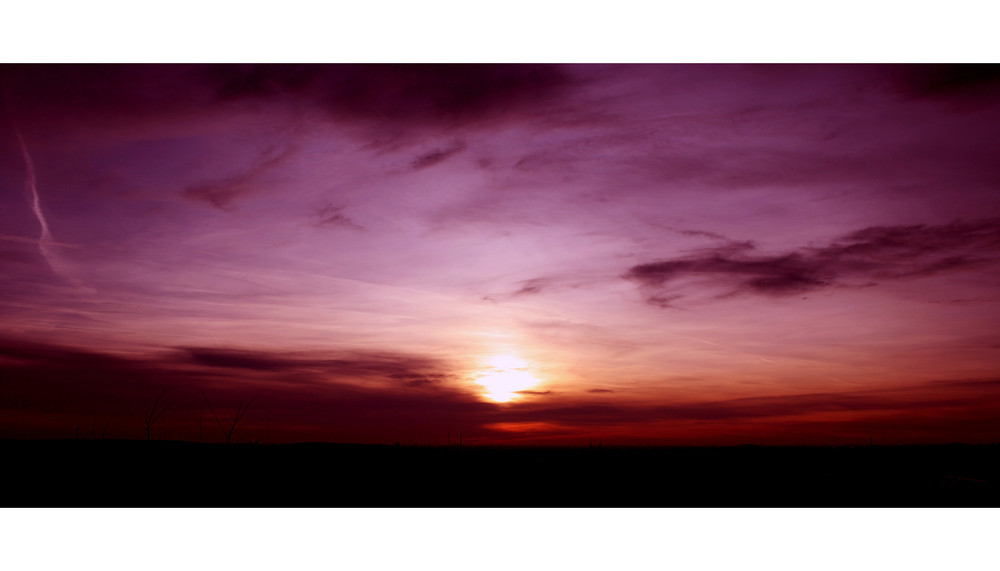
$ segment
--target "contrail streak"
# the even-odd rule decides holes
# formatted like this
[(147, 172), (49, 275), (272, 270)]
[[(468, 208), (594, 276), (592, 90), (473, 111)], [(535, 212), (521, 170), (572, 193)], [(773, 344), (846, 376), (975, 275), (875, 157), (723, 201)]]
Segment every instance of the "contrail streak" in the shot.
[(40, 197), (37, 190), (37, 184), (35, 170), (33, 162), (22, 135), (19, 129), (14, 128), (18, 138), (27, 170), (26, 187), (30, 192), (32, 196), (32, 209), (41, 227), (41, 234), (38, 241), (39, 250), (54, 273), (58, 273), (52, 262), (47, 246), (51, 240), (51, 235), (48, 225), (41, 207)]
[(15, 125), (15, 131), (19, 141), (26, 167), (27, 174), (26, 179), (26, 188), (31, 194), (32, 199), (31, 204), (32, 209), (41, 227), (41, 233), (37, 243), (41, 254), (52, 271), (58, 276), (75, 282), (65, 271), (61, 262), (55, 254), (49, 251), (49, 246), (53, 245), (52, 238), (46, 219), (42, 210), (40, 198), (37, 188), (37, 182), (34, 164), (20, 130)]

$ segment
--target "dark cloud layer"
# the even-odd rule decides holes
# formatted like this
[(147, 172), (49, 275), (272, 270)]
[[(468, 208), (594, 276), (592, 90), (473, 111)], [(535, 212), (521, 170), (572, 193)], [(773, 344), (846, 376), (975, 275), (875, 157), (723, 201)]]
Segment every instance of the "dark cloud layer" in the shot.
[(904, 96), (911, 99), (924, 99), (948, 101), (966, 106), (996, 104), (996, 95), (1000, 94), (1000, 65), (992, 64), (954, 64), (952, 65), (921, 65), (899, 66), (892, 76), (897, 87)]
[(339, 117), (400, 123), (457, 123), (498, 116), (508, 112), (534, 106), (557, 95), (570, 81), (560, 67), (545, 65), (496, 65), (442, 64), (412, 65), (373, 64), (369, 65), (224, 65), (204, 68), (204, 77), (216, 86), (218, 97), (224, 100), (291, 96), (320, 107)]
[(382, 441), (401, 438), (430, 426), (436, 430), (451, 424), (473, 430), (483, 425), (484, 411), (497, 408), (445, 382), (452, 379), (433, 359), (401, 354), (354, 352), (347, 358), (322, 358), (226, 348), (190, 348), (171, 354), (129, 358), (62, 346), (0, 338), (0, 437), (71, 436), (75, 427), (108, 426), (107, 437), (144, 438), (141, 419), (161, 393), (164, 401), (173, 404), (154, 433), (161, 439), (164, 430), (175, 438), (198, 439), (199, 416), (204, 414), (204, 392), (221, 418), (231, 414), (236, 404), (260, 393), (247, 418), (247, 432), (267, 441), (308, 440)]
[(5, 357), (16, 362), (38, 363), (53, 367), (84, 370), (89, 367), (102, 366), (122, 366), (129, 362), (111, 355), (44, 343), (39, 343), (13, 338), (0, 338), (0, 357)]
[(107, 64), (5, 64), (0, 66), (0, 81), (6, 88), (7, 102), (20, 111), (57, 112), (61, 114), (92, 112), (128, 114), (140, 110), (153, 110), (201, 100), (197, 90), (190, 89), (197, 83), (193, 72), (198, 66), (176, 65)]
[(831, 286), (871, 285), (877, 281), (924, 277), (995, 262), (1000, 254), (1000, 219), (987, 219), (936, 226), (926, 225), (871, 227), (845, 235), (821, 247), (804, 247), (792, 252), (776, 255), (757, 254), (755, 245), (749, 242), (733, 243), (700, 251), (690, 256), (635, 265), (623, 277), (640, 283), (647, 291), (647, 301), (654, 305), (667, 306), (681, 294), (671, 294), (674, 283), (685, 278), (701, 279), (710, 286), (729, 289), (725, 295), (741, 293), (776, 296), (794, 295)]
[(197, 348), (190, 348), (186, 351), (195, 362), (214, 367), (272, 371), (290, 370), (302, 365), (290, 359), (278, 358), (254, 352)]
[[(373, 122), (396, 125), (457, 125), (504, 117), (513, 113), (538, 113), (552, 103), (565, 103), (559, 98), (579, 84), (582, 66), (528, 64), (506, 65), (483, 64), (363, 65), (329, 64), (276, 64), (168, 65), (103, 64), (73, 65), (0, 64), (0, 85), (5, 86), (4, 103), (18, 114), (55, 125), (82, 120), (125, 125), (141, 117), (159, 121), (178, 113), (202, 113), (209, 108), (244, 102), (279, 102), (323, 110), (338, 120)], [(870, 75), (907, 100), (945, 101), (964, 108), (995, 105), (1000, 87), (1000, 66), (987, 64), (955, 65), (781, 66), (643, 66), (603, 68), (604, 73), (627, 72), (653, 77), (665, 73), (676, 81), (676, 72), (710, 70), (721, 76), (779, 82), (798, 81), (815, 73)]]
[(341, 356), (330, 357), (296, 354), (278, 354), (261, 351), (209, 348), (185, 348), (179, 356), (182, 360), (189, 360), (212, 367), (243, 369), (262, 371), (291, 371), (314, 370), (338, 377), (351, 377), (362, 378), (379, 377), (417, 381), (426, 381), (443, 378), (442, 364), (424, 357), (393, 353), (371, 352), (354, 352)]
[[(523, 65), (449, 64), (402, 65), (384, 64), (358, 65), (322, 64), (293, 65), (243, 64), (206, 65), (186, 64), (167, 65), (100, 64), (72, 65), (0, 64), (0, 106), (25, 129), (26, 138), (47, 140), (76, 133), (86, 137), (97, 133), (130, 132), (156, 136), (157, 129), (180, 129), (180, 124), (203, 125), (221, 112), (249, 107), (268, 110), (262, 119), (282, 116), (281, 109), (297, 116), (311, 110), (310, 121), (325, 116), (341, 127), (352, 125), (379, 129), (376, 136), (365, 130), (364, 139), (399, 138), (405, 131), (429, 128), (452, 128), (542, 113), (577, 81), (565, 66), (527, 64)], [(215, 182), (198, 194), (216, 206), (228, 204), (227, 191), (214, 191)], [(429, 166), (450, 156), (449, 149), (414, 160), (414, 168)], [(11, 147), (10, 140), (0, 140), (0, 145)]]
[(953, 409), (1000, 410), (1000, 386), (995, 379), (932, 381), (895, 389), (785, 395), (687, 403), (674, 405), (653, 405), (630, 403), (604, 403), (584, 402), (565, 405), (527, 405), (506, 414), (506, 420), (526, 422), (544, 422), (577, 426), (639, 424), (665, 421), (738, 422), (783, 419), (788, 417), (821, 415), (831, 413), (923, 414), (932, 410)]

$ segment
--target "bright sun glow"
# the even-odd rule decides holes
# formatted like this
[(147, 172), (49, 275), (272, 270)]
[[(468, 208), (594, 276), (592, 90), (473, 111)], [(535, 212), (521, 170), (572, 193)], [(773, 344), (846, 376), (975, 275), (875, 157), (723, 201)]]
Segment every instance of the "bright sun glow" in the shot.
[(508, 402), (517, 397), (517, 391), (525, 390), (539, 383), (540, 380), (527, 371), (528, 363), (515, 355), (501, 354), (492, 357), (486, 361), (486, 366), (480, 372), (480, 378), (476, 381), (487, 389), (486, 396), (496, 402)]

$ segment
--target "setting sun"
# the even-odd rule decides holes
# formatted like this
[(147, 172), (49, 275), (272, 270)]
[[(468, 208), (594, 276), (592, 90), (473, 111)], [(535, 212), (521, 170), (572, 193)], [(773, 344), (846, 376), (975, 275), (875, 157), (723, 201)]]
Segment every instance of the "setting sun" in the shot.
[(501, 354), (492, 357), (486, 361), (486, 365), (480, 372), (480, 376), (476, 382), (486, 388), (485, 396), (494, 402), (507, 402), (516, 398), (518, 392), (536, 385), (542, 381), (527, 371), (528, 363), (515, 355)]

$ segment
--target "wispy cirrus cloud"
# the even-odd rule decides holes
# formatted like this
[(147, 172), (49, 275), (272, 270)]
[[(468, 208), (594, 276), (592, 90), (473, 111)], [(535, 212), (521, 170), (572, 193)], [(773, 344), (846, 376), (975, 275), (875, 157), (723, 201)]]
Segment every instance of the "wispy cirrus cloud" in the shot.
[(230, 211), (234, 202), (241, 197), (254, 191), (260, 178), (283, 164), (292, 156), (296, 150), (294, 146), (289, 146), (278, 152), (270, 151), (266, 152), (251, 166), (242, 171), (223, 179), (197, 185), (184, 190), (184, 194), (191, 198), (204, 201), (217, 208), (224, 211)]
[(345, 207), (341, 206), (337, 206), (328, 203), (320, 207), (315, 214), (315, 226), (328, 228), (333, 227), (338, 227), (347, 228), (355, 230), (364, 230), (364, 228), (358, 224), (350, 217), (345, 214)]
[(505, 301), (522, 296), (528, 296), (540, 294), (544, 291), (553, 287), (556, 282), (555, 278), (540, 277), (520, 281), (514, 286), (517, 288), (510, 291), (504, 292), (491, 293), (483, 296), (482, 300), (493, 302)]

